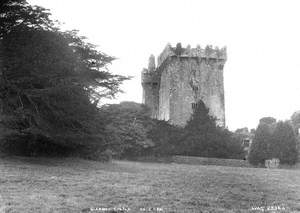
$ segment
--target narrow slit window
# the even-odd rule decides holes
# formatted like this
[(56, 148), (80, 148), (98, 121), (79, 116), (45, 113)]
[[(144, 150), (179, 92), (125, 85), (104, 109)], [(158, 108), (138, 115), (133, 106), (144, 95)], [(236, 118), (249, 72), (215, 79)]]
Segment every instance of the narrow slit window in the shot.
[(197, 103), (192, 103), (192, 109), (196, 109), (197, 107)]

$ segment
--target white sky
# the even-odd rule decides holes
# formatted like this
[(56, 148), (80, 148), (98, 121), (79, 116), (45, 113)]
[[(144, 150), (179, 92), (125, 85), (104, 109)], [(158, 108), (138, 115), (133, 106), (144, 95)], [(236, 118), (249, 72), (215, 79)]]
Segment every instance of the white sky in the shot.
[(202, 46), (209, 44), (220, 47), (227, 46), (228, 59), (224, 67), (226, 124), (232, 130), (243, 127), (255, 128), (260, 118), (266, 116), (271, 116), (282, 120), (289, 119), (293, 112), (300, 109), (300, 1), (294, 0), (225, 0), (114, 0), (88, 0), (84, 1), (74, 0), (29, 0), (30, 3), (40, 5), (50, 9), (55, 18), (65, 23), (64, 29), (78, 29), (82, 35), (87, 36), (90, 42), (99, 45), (99, 50), (118, 58), (109, 69), (114, 73), (134, 76), (133, 80), (126, 82), (121, 88), (126, 92), (118, 96), (116, 102), (127, 100), (138, 102), (142, 102), (142, 89), (140, 79), (140, 73), (143, 67), (147, 66), (149, 57), (152, 52), (156, 57), (169, 41), (173, 46), (180, 41), (184, 47), (189, 43), (194, 48), (198, 43)]

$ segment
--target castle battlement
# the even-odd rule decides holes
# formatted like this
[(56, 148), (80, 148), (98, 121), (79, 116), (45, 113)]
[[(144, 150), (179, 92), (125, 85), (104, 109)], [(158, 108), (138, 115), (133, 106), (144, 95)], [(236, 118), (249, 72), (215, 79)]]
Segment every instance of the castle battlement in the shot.
[(148, 68), (143, 68), (141, 76), (142, 84), (153, 83), (158, 83), (158, 77), (159, 79), (158, 72), (157, 73), (155, 63), (155, 59), (154, 55), (151, 55), (149, 58), (148, 64)]
[(180, 43), (175, 47), (173, 47), (169, 44), (167, 44), (162, 53), (158, 56), (157, 61), (157, 67), (161, 67), (160, 66), (167, 58), (172, 56), (187, 57), (209, 58), (211, 58), (227, 61), (227, 54), (226, 47), (224, 47), (220, 49), (218, 47), (214, 47), (208, 44), (205, 48), (201, 48), (198, 44), (196, 48), (191, 48), (189, 44), (186, 48), (182, 48)]
[(150, 110), (152, 118), (169, 121), (170, 123), (175, 125), (184, 126), (189, 119), (199, 100), (202, 100), (209, 109), (211, 115), (217, 118), (217, 122), (219, 126), (225, 126), (225, 102), (224, 97), (223, 70), (227, 57), (226, 48), (219, 49), (218, 47), (206, 46), (204, 49), (199, 46), (192, 48), (188, 44), (184, 49), (179, 42), (174, 48), (168, 43), (157, 59), (157, 66), (155, 63), (155, 57), (151, 55), (148, 62), (148, 67), (143, 69), (141, 76), (143, 91), (143, 102)]
[(154, 71), (150, 71), (147, 69), (143, 69), (141, 76), (141, 78), (142, 84), (149, 83), (157, 83), (158, 81), (158, 77), (159, 79), (158, 73)]

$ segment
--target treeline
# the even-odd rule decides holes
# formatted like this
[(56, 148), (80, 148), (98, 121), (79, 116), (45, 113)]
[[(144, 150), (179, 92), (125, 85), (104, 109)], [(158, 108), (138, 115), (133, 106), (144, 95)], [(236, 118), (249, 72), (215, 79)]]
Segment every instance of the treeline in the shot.
[(106, 123), (106, 130), (108, 134), (109, 147), (118, 157), (125, 158), (129, 158), (141, 156), (154, 156), (183, 155), (209, 157), (224, 158), (232, 158), (243, 159), (245, 155), (241, 142), (233, 133), (226, 129), (216, 126), (216, 119), (209, 115), (209, 110), (202, 101), (199, 101), (190, 119), (187, 123), (185, 127), (179, 127), (170, 124), (166, 121), (151, 119), (149, 112), (146, 106), (132, 102), (123, 102), (119, 104), (108, 105), (101, 108), (102, 112), (108, 116)]
[(0, 149), (8, 153), (27, 155), (66, 155), (66, 153), (74, 153), (80, 150), (79, 155), (85, 155), (93, 150), (104, 150), (100, 146), (105, 146), (104, 135), (104, 120), (97, 106), (102, 97), (112, 97), (120, 91), (119, 87), (121, 83), (129, 78), (125, 76), (115, 75), (108, 71), (107, 66), (115, 59), (97, 50), (95, 45), (88, 43), (84, 37), (78, 35), (78, 31), (62, 31), (55, 21), (51, 20), (49, 11), (41, 7), (29, 5), (25, 0), (2, 0), (0, 4), (0, 99), (0, 117)]
[(281, 164), (295, 164), (298, 159), (298, 147), (299, 141), (297, 138), (297, 133), (299, 125), (299, 115), (292, 120), (283, 122), (283, 121), (276, 122), (276, 119), (271, 117), (266, 117), (261, 119), (257, 128), (255, 134), (251, 148), (249, 154), (249, 162), (254, 165), (264, 165), (265, 160), (274, 158), (278, 158)]
[(154, 120), (150, 118), (148, 109), (143, 105), (130, 102), (99, 107), (99, 102), (103, 98), (112, 98), (119, 92), (122, 82), (131, 78), (113, 74), (106, 68), (115, 58), (97, 50), (95, 45), (88, 43), (84, 37), (78, 35), (78, 31), (62, 31), (55, 21), (51, 20), (49, 11), (41, 7), (29, 5), (25, 0), (5, 0), (0, 2), (0, 101), (0, 117), (0, 150), (7, 153), (30, 156), (53, 155), (67, 156), (72, 155), (98, 160), (107, 160), (113, 156), (119, 158), (126, 158), (149, 155), (154, 156), (163, 156), (177, 154), (210, 157), (233, 158), (243, 158), (244, 154), (240, 141), (236, 139), (230, 131), (217, 126), (214, 118), (210, 116), (203, 102), (199, 103), (192, 116), (184, 128), (173, 126), (165, 121)]

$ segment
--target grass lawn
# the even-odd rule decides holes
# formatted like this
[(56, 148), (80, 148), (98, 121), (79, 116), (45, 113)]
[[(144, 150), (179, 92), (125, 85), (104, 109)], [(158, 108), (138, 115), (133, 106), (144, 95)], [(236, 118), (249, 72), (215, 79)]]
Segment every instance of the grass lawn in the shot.
[(271, 170), (260, 168), (243, 168), (235, 167), (194, 165), (121, 161), (115, 161), (105, 164), (97, 162), (70, 158), (64, 159), (28, 158), (15, 157), (11, 158), (0, 158), (0, 213), (5, 212), (105, 212), (103, 208), (124, 207), (130, 208), (131, 212), (144, 212), (153, 208), (152, 212), (263, 212), (262, 209), (253, 210), (256, 207), (282, 208), (273, 212), (300, 212), (300, 169), (277, 169)]

